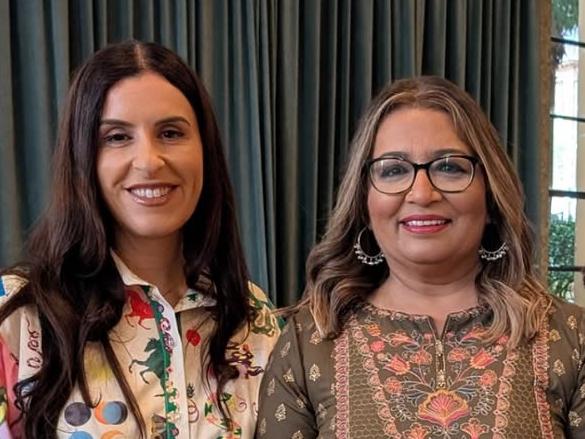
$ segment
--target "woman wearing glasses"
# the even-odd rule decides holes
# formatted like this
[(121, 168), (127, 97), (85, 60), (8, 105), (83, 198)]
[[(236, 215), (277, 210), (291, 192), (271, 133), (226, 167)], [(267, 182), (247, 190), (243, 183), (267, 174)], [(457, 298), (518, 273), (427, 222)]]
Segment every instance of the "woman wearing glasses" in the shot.
[(555, 300), (547, 294), (531, 264), (532, 251), (520, 184), (494, 130), (477, 104), (465, 93), (444, 79), (424, 77), (395, 82), (378, 96), (359, 125), (346, 172), (325, 235), (308, 258), (306, 291), (276, 347), (262, 384), (257, 438), (306, 438), (522, 438), (585, 437), (585, 383), (582, 368), (585, 357), (585, 325), (581, 308)]

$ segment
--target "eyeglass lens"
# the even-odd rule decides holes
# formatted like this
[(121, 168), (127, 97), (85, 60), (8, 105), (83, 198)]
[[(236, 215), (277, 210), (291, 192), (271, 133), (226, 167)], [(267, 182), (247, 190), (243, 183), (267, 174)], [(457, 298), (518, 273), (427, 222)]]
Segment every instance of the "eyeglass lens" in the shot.
[[(461, 191), (467, 188), (471, 182), (474, 172), (474, 163), (469, 158), (457, 156), (452, 157), (445, 157), (434, 160), (423, 165), (431, 182), (438, 190), (446, 192), (456, 192)], [(375, 188), (384, 193), (399, 193), (409, 189), (414, 182), (416, 175), (414, 164), (404, 159), (388, 157), (373, 161), (370, 166), (370, 175)]]

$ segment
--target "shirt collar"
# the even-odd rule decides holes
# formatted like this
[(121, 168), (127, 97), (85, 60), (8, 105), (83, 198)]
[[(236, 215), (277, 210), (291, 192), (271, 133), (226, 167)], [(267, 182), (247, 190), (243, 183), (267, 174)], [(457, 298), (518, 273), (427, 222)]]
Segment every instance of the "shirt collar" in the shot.
[[(125, 286), (133, 286), (137, 285), (144, 286), (148, 286), (157, 295), (159, 300), (165, 298), (159, 292), (157, 287), (144, 280), (131, 271), (127, 265), (123, 261), (112, 249), (110, 252), (122, 280)], [(213, 298), (191, 288), (188, 288), (184, 296), (174, 307), (174, 311), (177, 312), (199, 307), (211, 307), (216, 305), (217, 301)]]

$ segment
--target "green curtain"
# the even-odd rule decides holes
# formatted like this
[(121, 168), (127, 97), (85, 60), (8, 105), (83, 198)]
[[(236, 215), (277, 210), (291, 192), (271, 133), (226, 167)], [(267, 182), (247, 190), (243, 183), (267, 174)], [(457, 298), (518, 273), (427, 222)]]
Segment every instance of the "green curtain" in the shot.
[(468, 90), (478, 100), (496, 126), (526, 185), (527, 214), (539, 226), (539, 194), (543, 183), (538, 179), (541, 148), (539, 134), (539, 18), (541, 3), (530, 0), (134, 0), (0, 0), (0, 207), (0, 267), (16, 261), (28, 229), (44, 208), (50, 172), (50, 157), (61, 106), (72, 71), (99, 47), (130, 38), (159, 42), (178, 52), (199, 73), (212, 95), (226, 147), (237, 198), (241, 230), (253, 280), (266, 289), (279, 306), (297, 301), (304, 283), (304, 262), (309, 251), (322, 232), (333, 202), (354, 127), (373, 95), (388, 81), (412, 75), (433, 74), (447, 77)]

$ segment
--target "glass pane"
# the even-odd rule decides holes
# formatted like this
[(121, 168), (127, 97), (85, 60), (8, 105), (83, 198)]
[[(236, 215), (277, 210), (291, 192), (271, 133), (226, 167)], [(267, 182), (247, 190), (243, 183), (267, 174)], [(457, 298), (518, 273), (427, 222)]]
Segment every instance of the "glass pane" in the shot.
[(552, 189), (567, 191), (580, 191), (585, 192), (585, 123), (555, 118), (552, 122), (552, 171), (550, 187)]
[(557, 37), (566, 38), (571, 38), (571, 35), (578, 33), (578, 6), (579, 0), (552, 0), (552, 35)]
[(574, 117), (581, 117), (585, 118), (585, 88), (579, 75), (579, 69), (585, 70), (585, 49), (575, 45), (556, 43), (551, 44), (552, 65), (554, 72), (554, 76), (553, 91), (551, 105), (551, 113), (556, 115)]
[(585, 267), (585, 201), (562, 197), (551, 197), (551, 210), (549, 234), (549, 277), (548, 282), (551, 293), (558, 295), (567, 299), (581, 304), (585, 303), (585, 286), (582, 271), (555, 271), (550, 269), (554, 267)]

